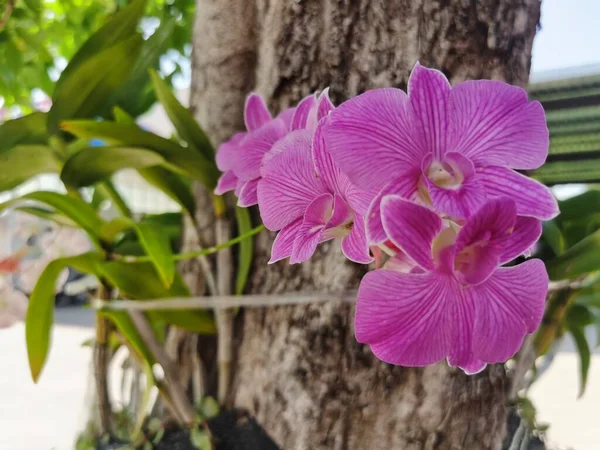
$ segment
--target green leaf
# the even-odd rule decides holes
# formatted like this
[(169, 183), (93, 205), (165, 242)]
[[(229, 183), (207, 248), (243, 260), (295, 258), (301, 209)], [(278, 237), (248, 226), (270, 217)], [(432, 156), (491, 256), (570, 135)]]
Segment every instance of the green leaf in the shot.
[(207, 136), (197, 123), (189, 110), (180, 104), (172, 92), (170, 87), (158, 76), (156, 72), (151, 71), (152, 82), (160, 102), (179, 135), (191, 147), (202, 153), (209, 160), (214, 158), (214, 150)]
[(199, 450), (212, 450), (212, 445), (210, 437), (208, 433), (204, 430), (198, 428), (194, 428), (190, 430), (190, 439), (194, 447)]
[(132, 217), (133, 214), (126, 202), (113, 183), (111, 179), (107, 179), (97, 185), (97, 189), (103, 193), (105, 199), (111, 201), (119, 213), (126, 217)]
[(582, 398), (586, 388), (591, 358), (591, 352), (585, 336), (583, 328), (569, 328), (569, 330), (574, 339), (580, 358), (580, 390), (577, 398)]
[(154, 320), (160, 319), (169, 324), (195, 333), (213, 335), (217, 331), (214, 319), (211, 312), (202, 310), (195, 310), (158, 310), (148, 311), (148, 315)]
[(213, 397), (207, 396), (202, 398), (199, 408), (200, 413), (204, 419), (211, 419), (219, 415), (220, 411), (220, 405)]
[(555, 220), (550, 220), (542, 223), (542, 227), (543, 231), (542, 238), (550, 247), (556, 256), (560, 255), (565, 249), (566, 245), (565, 240), (562, 233)]
[(551, 280), (569, 279), (600, 270), (600, 230), (598, 230), (582, 240), (567, 250), (559, 256), (545, 263)]
[(160, 190), (176, 202), (193, 218), (196, 210), (196, 205), (194, 197), (188, 185), (178, 174), (171, 172), (160, 166), (154, 166), (141, 169), (138, 169), (138, 173), (149, 183)]
[(17, 119), (7, 121), (0, 125), (0, 153), (17, 145), (42, 145), (47, 143), (48, 139), (46, 125), (46, 113), (36, 112)]
[[(238, 262), (236, 278), (235, 291), (236, 295), (242, 295), (245, 287), (250, 270), (253, 256), (253, 239), (247, 239), (242, 241), (239, 245)], [(252, 225), (250, 215), (247, 209), (238, 207), (235, 208), (239, 236), (252, 230)]]
[(582, 328), (593, 323), (595, 319), (594, 316), (587, 307), (581, 304), (575, 303), (568, 308), (566, 319), (566, 323), (569, 328)]
[(22, 206), (14, 209), (43, 219), (52, 221), (62, 226), (77, 227), (78, 225), (73, 221), (67, 217), (61, 214), (56, 213), (55, 211), (50, 209), (42, 208), (31, 206)]
[(170, 164), (169, 168), (191, 178), (199, 180), (211, 190), (215, 187), (220, 173), (216, 167), (214, 160), (209, 160), (199, 153), (181, 146), (174, 142), (145, 131), (134, 125), (128, 125), (105, 121), (101, 122), (91, 121), (68, 121), (63, 124), (63, 129), (79, 137), (92, 138), (100, 138), (110, 143), (125, 146), (145, 148), (157, 152)]
[(135, 124), (135, 122), (134, 118), (121, 108), (119, 106), (115, 106), (113, 109), (113, 115), (115, 122), (123, 124)]
[(85, 186), (89, 186), (106, 179), (118, 171), (126, 169), (137, 169), (146, 167), (159, 165), (165, 163), (164, 158), (154, 151), (146, 150), (141, 148), (125, 147), (91, 147), (82, 150), (70, 157), (66, 162), (61, 173), (61, 178), (65, 184), (76, 188)]
[(168, 288), (173, 282), (176, 270), (171, 249), (169, 237), (160, 227), (149, 222), (140, 222), (136, 227), (139, 239), (147, 254), (151, 259), (164, 285)]
[(99, 234), (105, 242), (111, 243), (122, 233), (131, 228), (135, 227), (135, 222), (131, 219), (127, 217), (123, 216), (119, 216), (107, 222), (106, 222), (100, 230)]
[(38, 145), (38, 146), (24, 146), (19, 145), (0, 153), (0, 166), (2, 169), (0, 172), (0, 191), (10, 190), (35, 176), (46, 173), (59, 173), (61, 165), (50, 147)]
[(99, 114), (106, 108), (111, 97), (131, 71), (135, 60), (139, 54), (143, 39), (138, 34), (109, 48), (85, 61), (65, 78), (61, 77), (62, 82), (57, 87), (54, 94), (52, 107), (48, 114), (48, 128), (51, 133), (57, 133), (61, 121), (68, 119), (93, 117)]
[(129, 115), (137, 117), (146, 111), (150, 106), (156, 102), (156, 96), (152, 89), (150, 81), (149, 70), (152, 67), (158, 67), (160, 56), (164, 54), (169, 48), (173, 31), (177, 22), (176, 17), (163, 21), (155, 31), (144, 43), (134, 68), (128, 79), (116, 94), (116, 103), (122, 107)]
[(77, 224), (82, 228), (93, 238), (97, 238), (99, 231), (105, 223), (97, 214), (93, 207), (80, 199), (59, 193), (47, 191), (36, 191), (5, 202), (0, 204), (0, 211), (4, 210), (17, 204), (27, 200), (32, 200), (40, 202), (51, 207), (58, 213), (60, 213)]
[(55, 89), (59, 90), (65, 82), (73, 76), (77, 69), (92, 58), (115, 45), (124, 41), (135, 35), (138, 23), (144, 12), (146, 0), (134, 0), (120, 11), (109, 21), (91, 36), (87, 40), (71, 58), (68, 65), (63, 71)]
[(25, 322), (26, 330), (26, 342), (30, 369), (33, 381), (37, 382), (47, 359), (50, 343), (50, 337), (53, 320), (55, 292), (56, 282), (60, 273), (66, 268), (71, 266), (83, 272), (94, 273), (96, 264), (100, 258), (99, 253), (86, 253), (78, 256), (55, 259), (48, 264), (40, 276), (30, 298)]
[(112, 320), (131, 346), (132, 346), (137, 355), (142, 361), (146, 361), (150, 366), (156, 363), (155, 359), (131, 320), (127, 312), (123, 311), (102, 310), (100, 313)]
[(154, 299), (174, 297), (182, 297), (189, 296), (189, 291), (179, 274), (175, 272), (173, 283), (168, 287), (165, 286), (158, 275), (153, 264), (148, 262), (137, 262), (111, 261), (99, 264), (99, 269), (103, 276), (112, 284), (117, 287), (126, 296), (133, 299)]
[(596, 213), (600, 212), (600, 190), (589, 190), (581, 194), (559, 202), (559, 207), (561, 212), (559, 219), (564, 222), (569, 220), (578, 219)]

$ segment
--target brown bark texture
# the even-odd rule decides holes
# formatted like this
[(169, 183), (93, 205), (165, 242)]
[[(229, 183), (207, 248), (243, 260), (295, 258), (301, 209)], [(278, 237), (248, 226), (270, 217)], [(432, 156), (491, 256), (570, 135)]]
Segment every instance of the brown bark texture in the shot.
[[(191, 101), (196, 117), (216, 145), (243, 127), (242, 111), (245, 95), (253, 89), (264, 96), (275, 113), (309, 93), (329, 86), (335, 103), (368, 89), (387, 86), (405, 87), (410, 70), (416, 62), (442, 70), (453, 83), (473, 78), (491, 78), (525, 87), (530, 67), (532, 43), (540, 17), (540, 0), (215, 0), (197, 0), (197, 15), (193, 40), (193, 73)], [(503, 366), (492, 366), (476, 376), (467, 376), (443, 363), (421, 369), (395, 367), (379, 362), (366, 346), (356, 343), (353, 333), (353, 305), (335, 303), (304, 306), (242, 310), (236, 317), (234, 374), (230, 398), (232, 404), (249, 409), (283, 449), (499, 449), (505, 431), (507, 378)], [(311, 261), (296, 266), (283, 262), (267, 265), (273, 234), (264, 232), (255, 239), (255, 255), (247, 293), (342, 292), (357, 287), (365, 268), (344, 260), (337, 242), (322, 244)], [(208, 207), (199, 213), (203, 234), (209, 242), (212, 238), (210, 211)], [(206, 204), (207, 193), (197, 188), (198, 204)]]

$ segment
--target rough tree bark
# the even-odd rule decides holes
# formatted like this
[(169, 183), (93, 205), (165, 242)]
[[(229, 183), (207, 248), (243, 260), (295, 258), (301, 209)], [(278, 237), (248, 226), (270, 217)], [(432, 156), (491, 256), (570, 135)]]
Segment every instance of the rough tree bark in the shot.
[[(216, 145), (243, 127), (242, 112), (244, 97), (252, 89), (263, 95), (276, 112), (311, 92), (329, 86), (335, 102), (371, 88), (386, 86), (405, 87), (410, 70), (416, 61), (443, 71), (453, 83), (472, 78), (495, 78), (524, 87), (530, 68), (532, 42), (540, 16), (540, 0), (296, 0), (197, 0), (197, 14), (193, 43), (192, 105), (197, 117)], [(283, 449), (499, 449), (505, 428), (507, 376), (502, 366), (493, 366), (472, 378), (441, 364), (422, 369), (397, 368), (377, 361), (366, 347), (356, 343), (353, 336), (353, 306), (333, 304), (246, 310), (236, 317), (236, 364), (230, 402), (249, 409)], [(285, 262), (266, 265), (273, 236), (265, 232), (257, 238), (255, 258), (247, 292), (255, 293), (324, 292), (338, 293), (356, 287), (365, 269), (344, 260), (337, 244), (321, 246), (312, 261), (292, 267)], [(199, 203), (206, 204), (207, 193), (197, 189)], [(211, 223), (206, 209), (202, 214), (205, 225)]]

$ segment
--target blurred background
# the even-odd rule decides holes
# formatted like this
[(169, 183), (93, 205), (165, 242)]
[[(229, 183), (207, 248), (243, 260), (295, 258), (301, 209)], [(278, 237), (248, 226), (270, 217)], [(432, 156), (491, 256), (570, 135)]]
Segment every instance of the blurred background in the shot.
[[(600, 31), (600, 3), (596, 0), (543, 0), (540, 29), (535, 38), (529, 90), (532, 97), (542, 101), (547, 111), (550, 131), (557, 137), (552, 143), (550, 161), (538, 175), (538, 179), (548, 184), (581, 181), (553, 188), (557, 197), (563, 200), (599, 186), (583, 182), (594, 180), (593, 172), (600, 173), (600, 127), (592, 135), (585, 128), (585, 123), (600, 123)], [(85, 427), (87, 410), (83, 405), (90, 388), (87, 384), (91, 353), (89, 347), (82, 345), (92, 337), (93, 313), (77, 306), (84, 301), (77, 295), (89, 289), (84, 276), (71, 272), (66, 275), (56, 297), (57, 305), (52, 352), (43, 377), (37, 385), (30, 382), (22, 322), (0, 333), (0, 449), (21, 450), (49, 449), (64, 450), (73, 448), (73, 437)], [(56, 80), (67, 61), (62, 55), (70, 55), (103, 20), (114, 1), (77, 1), (53, 2), (3, 0), (2, 12), (12, 8), (10, 16), (0, 20), (0, 122), (28, 113), (33, 109), (48, 111), (52, 101), (43, 91)], [(554, 351), (552, 365), (542, 373), (530, 391), (530, 398), (537, 411), (536, 423), (549, 425), (546, 432), (549, 444), (561, 449), (594, 450), (600, 448), (597, 436), (597, 406), (600, 402), (600, 352), (593, 350), (585, 395), (578, 398), (581, 383), (580, 358), (577, 347), (570, 336), (566, 336)], [(142, 28), (146, 37), (151, 37), (167, 24), (172, 28), (163, 43), (164, 49), (154, 65), (171, 83), (180, 102), (187, 105), (190, 82), (190, 33), (194, 3), (190, 1), (154, 1), (155, 10), (143, 21)], [(112, 181), (135, 214), (140, 215), (180, 211), (180, 206), (133, 171), (121, 171)], [(59, 36), (64, 47), (53, 53), (45, 47), (43, 33), (39, 35), (40, 42), (31, 42), (32, 36), (24, 31), (30, 10), (39, 11), (42, 2), (48, 23), (52, 22), (52, 14), (65, 14), (65, 21), (45, 30), (48, 35)], [(139, 108), (144, 111), (136, 120), (141, 127), (168, 139), (174, 131), (164, 110), (150, 95)], [(63, 186), (56, 175), (43, 175), (0, 195), (1, 202), (36, 190), (60, 190)], [(0, 237), (5, 253), (10, 253), (14, 239), (23, 225), (9, 213), (0, 216)], [(584, 329), (589, 342), (595, 343), (598, 337), (594, 325)], [(561, 136), (562, 130), (579, 125), (582, 131)], [(585, 158), (561, 157), (563, 153), (593, 155)], [(53, 231), (43, 230), (45, 222), (40, 221), (38, 234)], [(111, 206), (107, 205), (103, 214), (111, 216)], [(25, 433), (31, 434), (26, 445), (22, 438)], [(118, 388), (114, 387), (113, 397), (119, 398)], [(73, 35), (74, 29), (83, 30), (79, 35)], [(10, 78), (13, 73), (19, 73), (18, 79)]]

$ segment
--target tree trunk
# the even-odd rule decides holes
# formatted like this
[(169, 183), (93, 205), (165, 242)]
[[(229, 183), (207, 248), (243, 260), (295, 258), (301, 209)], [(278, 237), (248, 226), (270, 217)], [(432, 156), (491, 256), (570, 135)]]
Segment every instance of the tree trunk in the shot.
[[(348, 0), (344, 1), (326, 0), (197, 0), (197, 15), (194, 34), (192, 99), (197, 118), (216, 144), (242, 128), (243, 99), (250, 89), (260, 92), (276, 112), (314, 91), (329, 86), (335, 103), (368, 89), (387, 86), (405, 87), (410, 70), (417, 60), (427, 66), (438, 68), (454, 83), (471, 78), (493, 78), (525, 87), (530, 67), (532, 43), (540, 15), (539, 0)], [(358, 345), (353, 336), (353, 305), (334, 303), (317, 305), (244, 310), (236, 318), (236, 357), (231, 403), (249, 409), (283, 449), (498, 449), (505, 431), (507, 376), (502, 365), (492, 366), (476, 376), (467, 376), (443, 363), (422, 369), (396, 367), (379, 362), (366, 346)], [(344, 259), (337, 244), (323, 244), (309, 262), (291, 266), (286, 261), (267, 266), (273, 235), (265, 232), (255, 239), (255, 257), (247, 293), (329, 292), (333, 294), (356, 288), (365, 269)], [(207, 193), (198, 190), (199, 202)]]

